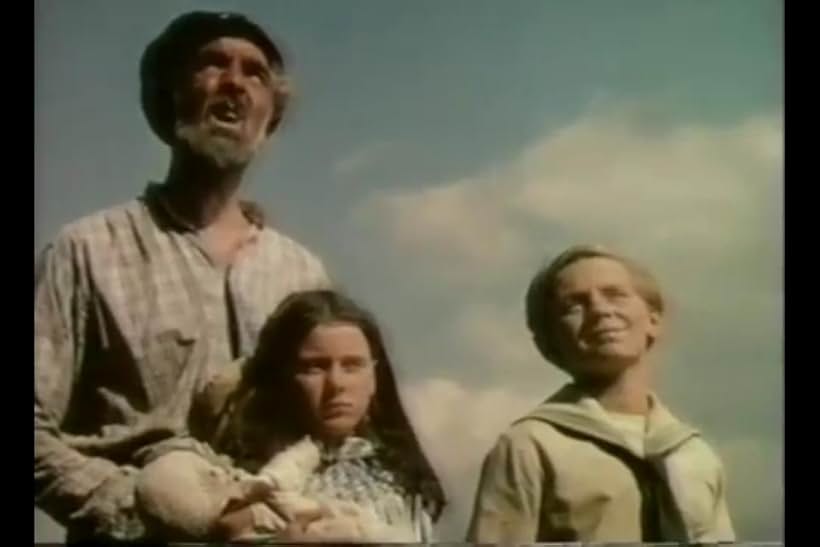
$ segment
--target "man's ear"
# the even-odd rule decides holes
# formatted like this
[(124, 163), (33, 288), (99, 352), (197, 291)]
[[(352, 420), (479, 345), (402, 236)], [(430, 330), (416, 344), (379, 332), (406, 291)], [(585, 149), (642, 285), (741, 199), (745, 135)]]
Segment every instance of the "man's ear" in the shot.
[(272, 93), (274, 109), (267, 127), (267, 134), (272, 134), (281, 122), (284, 113), (292, 103), (293, 98), (296, 94), (293, 82), (289, 77), (283, 75), (275, 77), (272, 88)]
[(275, 95), (286, 97), (286, 100), (292, 97), (295, 93), (295, 89), (293, 81), (290, 77), (282, 75), (276, 77), (273, 89)]

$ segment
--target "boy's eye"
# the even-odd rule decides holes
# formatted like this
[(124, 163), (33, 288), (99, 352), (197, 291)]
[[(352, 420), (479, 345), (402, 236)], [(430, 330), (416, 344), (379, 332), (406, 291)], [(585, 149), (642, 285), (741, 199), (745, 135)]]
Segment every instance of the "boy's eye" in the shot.
[(558, 306), (558, 310), (559, 314), (564, 315), (568, 315), (580, 312), (583, 307), (580, 301), (574, 300), (570, 300), (568, 301), (560, 302)]
[(613, 288), (604, 291), (604, 296), (611, 301), (622, 302), (631, 297), (631, 293), (626, 290), (622, 288)]

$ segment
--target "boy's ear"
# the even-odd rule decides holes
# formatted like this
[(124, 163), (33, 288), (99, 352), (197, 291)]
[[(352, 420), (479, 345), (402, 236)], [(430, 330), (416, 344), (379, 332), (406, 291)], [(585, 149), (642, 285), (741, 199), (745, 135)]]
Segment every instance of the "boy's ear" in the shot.
[(649, 340), (648, 347), (652, 347), (661, 335), (663, 330), (663, 315), (656, 310), (650, 310), (649, 315), (649, 325), (648, 336)]

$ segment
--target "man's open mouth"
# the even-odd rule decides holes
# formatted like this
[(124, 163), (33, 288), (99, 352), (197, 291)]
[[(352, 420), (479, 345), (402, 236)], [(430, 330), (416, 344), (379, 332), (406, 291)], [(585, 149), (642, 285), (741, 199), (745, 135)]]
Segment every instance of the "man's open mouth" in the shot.
[(215, 103), (210, 106), (208, 113), (210, 119), (220, 124), (227, 125), (236, 125), (243, 121), (245, 117), (245, 113), (246, 109), (238, 102), (230, 100), (224, 100)]

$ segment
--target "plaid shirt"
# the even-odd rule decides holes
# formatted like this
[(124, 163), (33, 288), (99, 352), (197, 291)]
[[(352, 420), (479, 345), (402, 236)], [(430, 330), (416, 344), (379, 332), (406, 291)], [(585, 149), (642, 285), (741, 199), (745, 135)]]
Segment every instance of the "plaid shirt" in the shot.
[[(161, 186), (151, 184), (140, 199), (84, 218), (66, 227), (41, 256), (35, 274), (35, 503), (73, 531), (130, 539), (142, 532), (133, 501), (134, 449), (152, 437), (151, 430), (174, 430), (167, 420), (186, 421), (192, 396), (209, 377), (238, 356), (251, 354), (264, 321), (286, 295), (295, 291), (329, 286), (323, 264), (300, 245), (263, 224), (251, 205), (244, 209), (255, 227), (229, 268), (213, 264), (195, 233), (179, 224), (161, 199)], [(82, 441), (106, 440), (106, 436), (120, 440), (94, 453), (94, 444)], [(134, 409), (130, 415), (122, 407)]]

